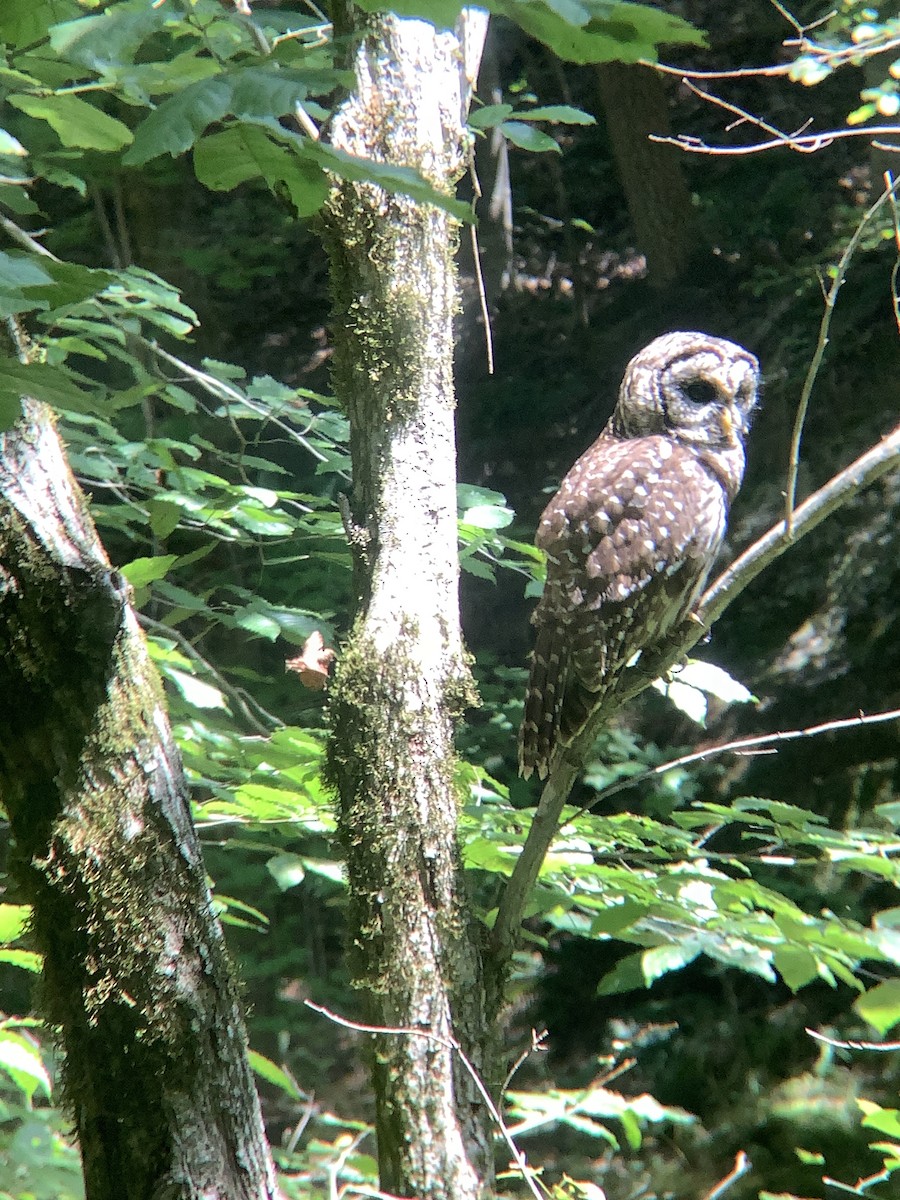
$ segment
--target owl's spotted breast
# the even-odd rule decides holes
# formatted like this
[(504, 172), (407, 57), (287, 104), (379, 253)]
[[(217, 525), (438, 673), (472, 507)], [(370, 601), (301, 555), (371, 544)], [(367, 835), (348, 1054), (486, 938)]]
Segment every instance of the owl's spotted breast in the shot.
[(520, 739), (520, 763), (523, 774), (547, 775), (558, 748), (567, 744), (584, 728), (627, 663), (639, 652), (659, 643), (687, 614), (702, 588), (724, 536), (729, 505), (740, 484), (744, 466), (743, 440), (756, 394), (758, 376), (755, 358), (734, 344), (696, 334), (672, 334), (655, 341), (628, 366), (614, 417), (600, 436), (571, 469), (540, 520), (536, 542), (547, 554), (547, 586), (532, 619), (538, 630)]

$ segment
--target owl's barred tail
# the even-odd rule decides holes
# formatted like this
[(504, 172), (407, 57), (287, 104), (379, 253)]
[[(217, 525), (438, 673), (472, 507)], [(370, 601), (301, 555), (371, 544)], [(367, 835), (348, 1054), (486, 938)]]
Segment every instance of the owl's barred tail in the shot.
[(526, 694), (523, 719), (519, 736), (519, 762), (521, 775), (527, 779), (535, 772), (542, 781), (547, 777), (557, 744), (567, 671), (567, 657), (560, 643), (558, 631), (549, 626), (539, 627), (535, 646), (532, 656), (530, 676)]

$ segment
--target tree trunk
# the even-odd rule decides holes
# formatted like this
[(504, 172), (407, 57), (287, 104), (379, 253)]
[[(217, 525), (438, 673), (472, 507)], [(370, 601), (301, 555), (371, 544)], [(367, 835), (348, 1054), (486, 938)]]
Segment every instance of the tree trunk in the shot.
[(14, 838), (13, 872), (22, 898), (33, 904), (33, 939), (44, 958), (41, 1004), (65, 1052), (63, 1095), (80, 1141), (88, 1200), (149, 1200), (153, 1198), (260, 1200), (278, 1195), (246, 1051), (246, 1036), (231, 970), (211, 904), (177, 750), (172, 740), (161, 689), (129, 602), (129, 587), (106, 558), (47, 411), (26, 400), (26, 418), (0, 439), (0, 789)]
[[(370, 185), (341, 182), (333, 194), (326, 224), (333, 294), (335, 390), (350, 416), (354, 483), (348, 528), (357, 558), (358, 617), (339, 664), (332, 695), (330, 769), (340, 796), (340, 826), (348, 858), (356, 979), (367, 995), (372, 1024), (397, 1030), (374, 1038), (374, 1072), (381, 1187), (395, 1194), (443, 1200), (477, 1197), (491, 1183), (491, 1131), (487, 1110), (451, 1042), (457, 1041), (477, 1069), (483, 1064), (484, 1017), (480, 958), (464, 895), (456, 837), (453, 729), (456, 717), (475, 701), (459, 628), (452, 369), (456, 229), (446, 213)], [(337, 114), (332, 131), (333, 144), (352, 153), (419, 169), (437, 188), (448, 192), (464, 168), (463, 126), (487, 16), (465, 12), (456, 33), (438, 31), (422, 21), (354, 14), (356, 92)]]
[(675, 282), (685, 269), (693, 249), (692, 233), (694, 217), (690, 194), (684, 175), (680, 152), (674, 147), (649, 141), (649, 134), (669, 134), (670, 127), (666, 95), (658, 75), (649, 67), (610, 61), (597, 67), (600, 91), (608, 133), (639, 248), (646, 257), (649, 283), (658, 288)]

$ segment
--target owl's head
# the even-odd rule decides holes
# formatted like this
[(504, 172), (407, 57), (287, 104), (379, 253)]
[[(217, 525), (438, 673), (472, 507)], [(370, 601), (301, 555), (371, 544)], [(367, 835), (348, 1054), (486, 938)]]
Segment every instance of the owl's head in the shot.
[(742, 446), (757, 399), (760, 371), (755, 357), (735, 343), (698, 332), (676, 332), (660, 336), (637, 354), (626, 368), (612, 422), (612, 433), (621, 439), (664, 434), (685, 445), (712, 451), (735, 450)]

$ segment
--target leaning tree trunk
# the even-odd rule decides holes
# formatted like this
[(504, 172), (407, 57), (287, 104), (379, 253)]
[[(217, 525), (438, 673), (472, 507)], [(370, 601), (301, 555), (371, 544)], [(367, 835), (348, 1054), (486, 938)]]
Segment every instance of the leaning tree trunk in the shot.
[(246, 1035), (231, 970), (210, 901), (198, 841), (191, 821), (179, 755), (173, 743), (160, 686), (129, 602), (129, 586), (110, 566), (68, 467), (49, 412), (26, 400), (26, 418), (0, 439), (0, 792), (14, 838), (13, 872), (23, 897), (33, 905), (33, 941), (44, 957), (41, 1005), (65, 1052), (63, 1095), (80, 1142), (88, 1200), (212, 1200), (265, 1200), (278, 1194), (246, 1050)]
[[(326, 216), (333, 296), (334, 386), (350, 417), (354, 483), (347, 523), (357, 560), (358, 616), (332, 687), (330, 765), (340, 798), (340, 826), (347, 853), (357, 983), (366, 990), (372, 1024), (393, 1029), (374, 1038), (374, 1075), (381, 1188), (396, 1194), (445, 1200), (478, 1196), (491, 1180), (491, 1134), (487, 1111), (451, 1042), (457, 1041), (477, 1068), (482, 1065), (483, 1013), (480, 956), (466, 909), (456, 840), (457, 794), (454, 778), (454, 720), (474, 698), (459, 628), (452, 368), (456, 230), (445, 212), (367, 184), (339, 183)], [(333, 121), (332, 142), (349, 153), (419, 169), (437, 189), (448, 192), (464, 167), (464, 120), (484, 33), (485, 14), (464, 12), (456, 32), (439, 32), (425, 22), (345, 13), (355, 35), (356, 91)]]
[(598, 66), (598, 79), (606, 126), (639, 248), (646, 257), (649, 283), (657, 287), (665, 287), (675, 282), (684, 271), (693, 250), (694, 213), (680, 153), (675, 147), (651, 141), (650, 134), (668, 135), (670, 128), (666, 91), (658, 75), (651, 67), (609, 61)]

